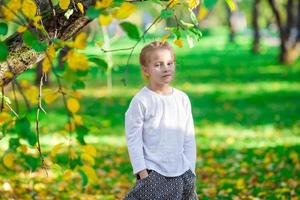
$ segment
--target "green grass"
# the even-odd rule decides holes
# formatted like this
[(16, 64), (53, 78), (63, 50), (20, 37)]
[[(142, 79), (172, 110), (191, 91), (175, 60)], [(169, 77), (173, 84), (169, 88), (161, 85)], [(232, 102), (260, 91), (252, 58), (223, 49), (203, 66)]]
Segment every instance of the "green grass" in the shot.
[[(250, 38), (243, 36), (239, 36), (234, 44), (227, 43), (225, 37), (213, 35), (202, 39), (194, 48), (175, 49), (177, 58), (176, 80), (173, 82), (173, 86), (186, 92), (191, 99), (193, 115), (195, 124), (198, 153), (197, 164), (197, 189), (200, 199), (231, 199), (235, 197), (244, 198), (258, 197), (264, 199), (290, 199), (296, 193), (300, 193), (299, 181), (300, 177), (299, 157), (300, 147), (300, 103), (300, 62), (287, 66), (278, 63), (278, 48), (262, 44), (262, 54), (254, 54), (250, 52)], [(78, 195), (92, 195), (95, 199), (120, 199), (134, 184), (134, 179), (126, 148), (124, 132), (124, 114), (132, 97), (144, 84), (141, 78), (137, 55), (142, 43), (134, 53), (128, 69), (128, 85), (124, 86), (120, 80), (124, 77), (124, 71), (126, 64), (128, 52), (122, 52), (114, 53), (113, 88), (110, 92), (105, 88), (106, 80), (104, 74), (98, 74), (97, 80), (90, 80), (86, 82), (86, 90), (82, 91), (81, 107), (79, 113), (88, 127), (93, 127), (85, 141), (95, 145), (98, 151), (96, 161), (97, 173), (100, 179), (99, 184), (84, 190), (80, 190), (80, 179), (75, 183), (65, 186), (63, 181), (54, 178), (47, 183), (54, 190), (46, 189), (39, 191), (33, 188), (29, 189), (37, 196), (42, 195), (43, 190), (54, 196), (67, 196), (71, 191)], [(65, 125), (67, 121), (67, 116), (60, 100), (45, 109), (49, 112), (41, 121), (42, 135), (42, 145), (48, 152), (51, 146), (61, 141), (66, 142), (60, 131)], [(24, 184), (24, 180), (18, 179), (19, 175), (9, 175), (12, 185), (20, 182)], [(86, 51), (91, 54), (100, 55), (99, 49), (91, 46)], [(112, 45), (112, 48), (118, 48), (122, 45), (131, 46), (125, 40)], [(40, 179), (34, 179), (35, 183), (44, 183), (42, 173)], [(0, 148), (5, 149), (5, 138)], [(59, 193), (57, 187), (65, 187)], [(24, 75), (30, 77), (30, 72)]]

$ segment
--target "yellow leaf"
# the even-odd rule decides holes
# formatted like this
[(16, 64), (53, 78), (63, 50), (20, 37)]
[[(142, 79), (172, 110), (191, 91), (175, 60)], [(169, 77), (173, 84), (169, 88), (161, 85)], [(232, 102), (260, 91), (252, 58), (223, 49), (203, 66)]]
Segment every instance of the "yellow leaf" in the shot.
[(104, 42), (102, 41), (97, 41), (96, 43), (99, 47), (103, 46)]
[(67, 169), (64, 173), (62, 179), (65, 181), (67, 181), (71, 179), (72, 171), (73, 170)]
[(122, 3), (121, 7), (112, 13), (113, 17), (117, 19), (124, 19), (130, 16), (137, 8), (136, 6), (130, 3), (126, 2)]
[(64, 10), (68, 9), (70, 2), (70, 0), (60, 0), (59, 4), (60, 8)]
[(77, 90), (73, 91), (71, 91), (69, 92), (70, 96), (72, 96), (77, 99), (81, 99), (82, 98), (82, 94)]
[(65, 124), (65, 129), (68, 131), (74, 131), (75, 127), (75, 126), (74, 122), (69, 123)]
[(72, 51), (69, 51), (67, 55), (66, 56), (68, 64), (71, 69), (75, 71), (85, 71), (89, 69), (88, 63), (88, 59), (86, 58), (85, 54)]
[(47, 56), (51, 59), (53, 59), (55, 56), (55, 51), (56, 53), (55, 48), (52, 44), (51, 46), (48, 47), (47, 52)]
[(231, 11), (235, 11), (236, 10), (236, 6), (234, 2), (232, 1), (234, 0), (225, 0)]
[(88, 144), (80, 147), (82, 151), (89, 154), (94, 157), (96, 157), (96, 148), (93, 146)]
[(70, 112), (75, 113), (79, 110), (80, 106), (79, 101), (78, 103), (77, 99), (73, 98), (69, 98), (67, 101), (67, 108), (68, 108)]
[(245, 180), (243, 178), (239, 178), (236, 183), (236, 187), (239, 189), (241, 189), (245, 188)]
[(56, 156), (58, 152), (62, 149), (64, 144), (62, 143), (58, 143), (60, 144), (56, 144), (51, 150), (51, 156), (54, 157)]
[(76, 36), (74, 43), (74, 48), (83, 49), (84, 49), (86, 45), (86, 41), (87, 37), (86, 33), (82, 32), (80, 34)]
[(70, 151), (70, 158), (73, 159), (77, 158), (77, 154), (74, 148), (71, 148)]
[(45, 190), (46, 189), (46, 185), (43, 183), (36, 183), (36, 185), (35, 183), (33, 187), (34, 191), (40, 192)]
[(199, 5), (200, 1), (198, 0), (186, 0), (186, 1), (188, 4), (190, 9), (194, 9), (195, 8)]
[(172, 8), (173, 7), (180, 2), (178, 1), (180, 0), (169, 0), (168, 4), (170, 8), (171, 7)]
[(25, 89), (29, 88), (30, 85), (28, 80), (20, 80), (20, 85), (21, 85), (23, 89)]
[(94, 183), (96, 183), (98, 179), (97, 176), (96, 172), (92, 167), (85, 165), (81, 167), (81, 168), (86, 175), (87, 175), (89, 182)]
[(298, 155), (295, 151), (293, 151), (289, 154), (290, 160), (291, 158), (294, 164), (298, 163), (299, 160)]
[(48, 72), (51, 67), (51, 63), (47, 57), (45, 58), (44, 59), (42, 63), (42, 70), (44, 73)]
[(84, 7), (82, 3), (77, 3), (77, 7), (78, 7), (82, 14), (84, 14)]
[(81, 156), (82, 159), (87, 162), (91, 165), (94, 166), (95, 165), (95, 161), (93, 157), (89, 154), (85, 153), (82, 153)]
[(30, 101), (30, 102), (34, 104), (38, 102), (38, 93), (39, 91), (37, 87), (35, 86), (29, 86), (29, 87), (25, 92), (26, 95)]
[(12, 78), (14, 75), (12, 72), (8, 71), (7, 70), (4, 74), (4, 77), (8, 78)]
[(204, 19), (207, 15), (208, 13), (208, 9), (206, 8), (207, 7), (201, 6), (198, 13), (198, 19), (200, 20)]
[(176, 39), (172, 42), (180, 48), (184, 47), (183, 46), (183, 41), (179, 38), (180, 39)]
[(166, 34), (165, 36), (161, 38), (161, 41), (164, 42), (169, 38), (171, 34)]
[(48, 105), (55, 101), (59, 96), (60, 94), (58, 92), (52, 93), (51, 93), (47, 95), (46, 94), (44, 99), (45, 101)]
[(74, 115), (73, 118), (74, 116), (74, 120), (77, 125), (83, 125), (82, 118), (80, 115)]
[(100, 8), (107, 8), (111, 5), (112, 1), (113, 0), (103, 0), (101, 1), (97, 1), (95, 6), (97, 9)]
[(25, 153), (29, 150), (28, 149), (27, 145), (23, 144), (20, 146), (20, 150), (24, 153)]
[(7, 153), (3, 158), (3, 162), (4, 164), (7, 168), (11, 168), (13, 166), (14, 162), (15, 155), (14, 154), (10, 152), (11, 153)]
[(33, 19), (35, 16), (37, 11), (37, 7), (34, 1), (32, 0), (23, 0), (22, 7), (22, 11), (24, 14), (26, 16), (31, 19)]
[(102, 14), (98, 17), (98, 21), (100, 25), (105, 26), (110, 24), (112, 20), (111, 16), (107, 15), (102, 15)]
[(165, 30), (172, 30), (174, 28), (172, 27), (165, 27)]
[(22, 7), (21, 4), (21, 0), (13, 0), (9, 1), (6, 5), (7, 6), (3, 6), (2, 5), (1, 10), (4, 16), (7, 20), (11, 20), (15, 18), (16, 17), (15, 13), (19, 11), (18, 10)]
[(17, 30), (17, 32), (21, 33), (27, 30), (27, 26), (23, 25), (21, 26), (19, 26)]

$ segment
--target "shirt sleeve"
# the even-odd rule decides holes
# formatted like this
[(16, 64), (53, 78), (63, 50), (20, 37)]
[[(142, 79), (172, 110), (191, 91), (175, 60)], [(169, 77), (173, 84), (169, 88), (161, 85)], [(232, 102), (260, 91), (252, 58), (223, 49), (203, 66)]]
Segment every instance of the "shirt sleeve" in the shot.
[(125, 129), (127, 146), (131, 163), (131, 164), (133, 168), (133, 173), (136, 174), (146, 168), (144, 157), (143, 148), (142, 132), (143, 128), (144, 114), (145, 108), (141, 101), (135, 98), (133, 98), (130, 104), (128, 109), (125, 114)]
[(196, 175), (195, 171), (196, 163), (196, 149), (195, 134), (194, 123), (192, 113), (191, 104), (189, 99), (187, 96), (186, 108), (187, 106), (187, 112), (186, 125), (185, 123), (186, 129), (186, 134), (184, 140), (184, 154), (188, 160), (190, 164), (190, 166), (194, 174)]

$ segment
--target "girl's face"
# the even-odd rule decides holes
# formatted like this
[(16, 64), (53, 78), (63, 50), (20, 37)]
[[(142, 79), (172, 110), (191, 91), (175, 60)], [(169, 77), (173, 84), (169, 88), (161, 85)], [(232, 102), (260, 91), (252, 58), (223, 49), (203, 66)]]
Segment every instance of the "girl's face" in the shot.
[(149, 81), (153, 84), (163, 86), (168, 84), (172, 81), (175, 74), (175, 64), (173, 59), (172, 54), (169, 50), (165, 49), (157, 49), (159, 50), (155, 50), (149, 54), (149, 61), (147, 64), (147, 66), (143, 66), (143, 70), (145, 75), (149, 76)]

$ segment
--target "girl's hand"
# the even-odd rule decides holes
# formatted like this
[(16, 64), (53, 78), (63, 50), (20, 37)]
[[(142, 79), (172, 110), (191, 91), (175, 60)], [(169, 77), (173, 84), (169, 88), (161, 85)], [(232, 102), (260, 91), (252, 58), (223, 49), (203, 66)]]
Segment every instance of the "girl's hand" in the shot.
[(146, 178), (149, 174), (148, 173), (146, 169), (145, 169), (140, 172), (139, 173), (140, 179)]

